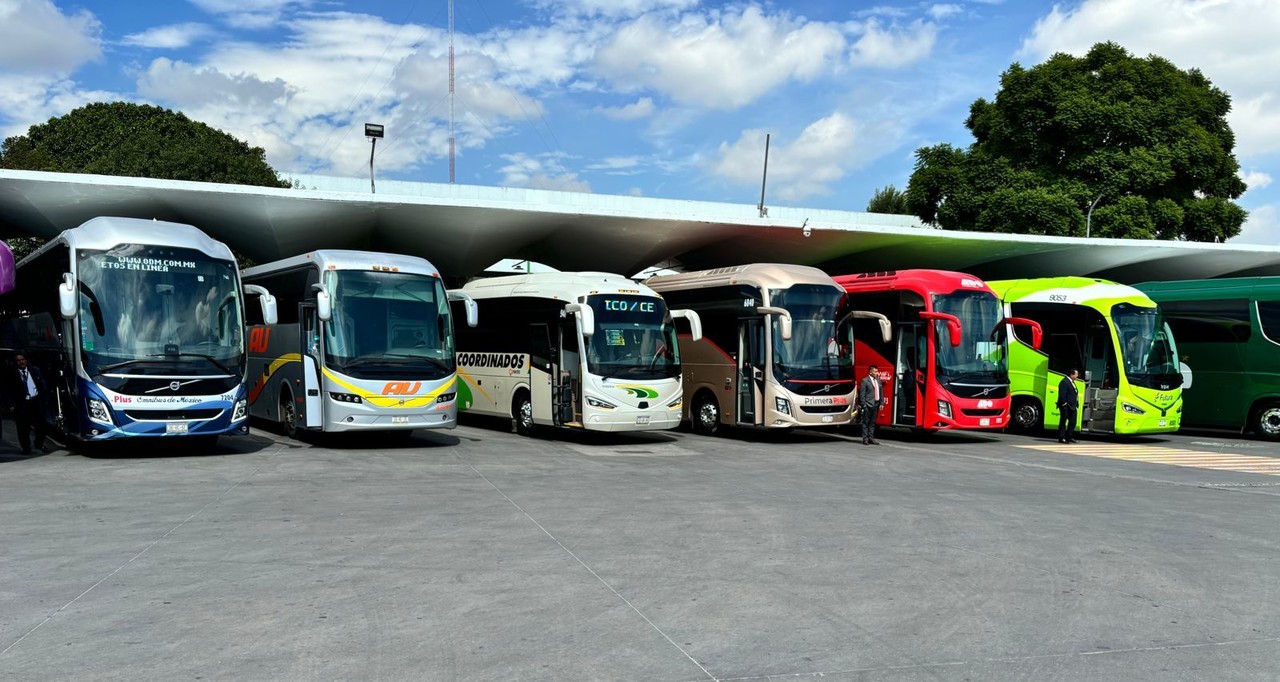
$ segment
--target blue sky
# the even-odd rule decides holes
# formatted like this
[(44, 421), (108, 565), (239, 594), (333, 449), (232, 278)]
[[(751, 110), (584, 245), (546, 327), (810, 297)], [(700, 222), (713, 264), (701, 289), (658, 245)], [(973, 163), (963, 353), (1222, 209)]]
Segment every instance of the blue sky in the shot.
[[(862, 211), (876, 187), (906, 185), (917, 147), (943, 142), (967, 146), (972, 139), (962, 124), (972, 100), (995, 94), (1000, 73), (1014, 61), (1030, 66), (1059, 51), (1081, 54), (1098, 41), (1115, 40), (1138, 55), (1159, 54), (1183, 68), (1197, 67), (1234, 98), (1231, 116), (1242, 175), (1251, 188), (1240, 201), (1252, 214), (1239, 241), (1280, 244), (1280, 115), (1280, 83), (1270, 67), (1280, 61), (1280, 3), (1273, 0), (1087, 0), (1061, 3), (987, 0), (935, 2), (718, 2), (687, 0), (455, 0), (456, 182), (753, 204), (758, 200), (765, 133), (771, 134), (767, 204)], [(367, 176), (369, 144), (362, 136), (363, 122), (380, 122), (388, 127), (376, 160), (379, 178), (448, 182), (447, 0), (173, 0), (169, 2), (0, 0), (0, 135), (9, 136), (89, 102), (120, 99), (171, 107), (265, 149), (271, 165), (285, 173)]]

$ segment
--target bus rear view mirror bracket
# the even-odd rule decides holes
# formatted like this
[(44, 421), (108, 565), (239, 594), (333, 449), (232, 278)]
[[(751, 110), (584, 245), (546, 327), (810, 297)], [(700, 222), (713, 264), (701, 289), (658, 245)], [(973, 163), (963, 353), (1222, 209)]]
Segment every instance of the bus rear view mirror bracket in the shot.
[(58, 287), (59, 312), (64, 319), (70, 320), (76, 315), (77, 309), (75, 278), (71, 273), (64, 273), (61, 284)]
[(259, 285), (248, 284), (243, 287), (245, 294), (258, 296), (264, 323), (268, 325), (273, 325), (278, 322), (277, 305), (276, 299), (270, 293), (267, 289)]
[(792, 318), (789, 311), (783, 308), (777, 307), (762, 306), (755, 309), (759, 314), (772, 314), (777, 315), (779, 319), (781, 338), (785, 341), (791, 340), (792, 336)]
[(854, 310), (844, 316), (839, 322), (837, 326), (843, 325), (847, 320), (855, 318), (860, 319), (873, 319), (877, 320), (880, 330), (883, 342), (888, 343), (892, 340), (892, 325), (889, 319), (885, 315), (870, 311), (858, 310)]
[(690, 326), (691, 341), (696, 342), (702, 339), (702, 327), (700, 317), (696, 311), (685, 309), (679, 309), (670, 311), (672, 318), (683, 318), (687, 320)]
[(570, 303), (565, 306), (565, 311), (576, 316), (579, 322), (584, 337), (590, 337), (594, 335), (594, 312), (588, 305), (576, 303)]
[(447, 295), (448, 301), (460, 301), (464, 304), (467, 326), (473, 328), (477, 326), (478, 322), (478, 307), (474, 299), (469, 295), (460, 291), (449, 291)]
[[(1004, 323), (1016, 326), (1025, 326), (1030, 327), (1032, 335), (1032, 347), (1036, 350), (1040, 350), (1043, 336), (1043, 331), (1041, 325), (1037, 322), (1028, 318), (1014, 317), (1006, 317)], [(992, 337), (994, 339), (999, 326), (993, 330)]]
[(951, 346), (959, 346), (961, 342), (962, 326), (958, 317), (947, 313), (925, 311), (918, 314), (921, 319), (936, 321), (944, 321), (947, 327)]

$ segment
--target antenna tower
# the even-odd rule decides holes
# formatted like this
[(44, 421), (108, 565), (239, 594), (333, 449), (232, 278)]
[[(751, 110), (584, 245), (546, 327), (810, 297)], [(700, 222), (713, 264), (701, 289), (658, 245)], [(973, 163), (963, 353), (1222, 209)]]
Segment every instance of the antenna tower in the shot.
[(454, 34), (454, 0), (449, 0), (448, 7), (448, 30), (449, 34), (448, 61), (449, 125), (449, 184), (455, 184), (455, 142), (454, 119), (455, 69)]

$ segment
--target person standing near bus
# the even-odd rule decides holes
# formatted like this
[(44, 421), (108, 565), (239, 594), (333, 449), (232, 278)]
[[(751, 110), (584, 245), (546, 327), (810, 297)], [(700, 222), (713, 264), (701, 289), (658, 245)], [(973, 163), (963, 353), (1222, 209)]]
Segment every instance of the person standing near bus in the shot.
[(35, 447), (47, 452), (45, 415), (43, 407), (46, 390), (46, 385), (42, 374), (38, 368), (28, 365), (24, 354), (19, 353), (14, 356), (15, 367), (9, 371), (5, 383), (6, 392), (12, 411), (20, 447), (24, 456), (31, 453), (30, 431), (35, 430)]
[(1067, 376), (1063, 378), (1059, 385), (1058, 406), (1060, 412), (1059, 443), (1076, 443), (1077, 441), (1074, 436), (1076, 425), (1076, 417), (1079, 405), (1078, 392), (1075, 382), (1078, 376), (1078, 370), (1072, 369)]
[(862, 432), (862, 444), (867, 445), (880, 445), (874, 438), (876, 422), (879, 410), (884, 400), (882, 387), (877, 366), (874, 364), (870, 366), (868, 375), (862, 380), (858, 392), (858, 407)]

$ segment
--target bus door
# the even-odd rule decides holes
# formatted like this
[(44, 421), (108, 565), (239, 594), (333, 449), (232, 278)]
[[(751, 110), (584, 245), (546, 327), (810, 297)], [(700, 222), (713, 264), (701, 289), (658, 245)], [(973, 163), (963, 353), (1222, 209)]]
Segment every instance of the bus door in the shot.
[(912, 323), (899, 326), (898, 345), (897, 378), (895, 389), (894, 423), (901, 425), (918, 425), (917, 407), (920, 402), (920, 394), (924, 387), (921, 382), (920, 347), (927, 348), (927, 336), (921, 323)]
[(1081, 426), (1083, 430), (1109, 433), (1114, 432), (1119, 391), (1119, 365), (1112, 350), (1112, 340), (1109, 325), (1094, 323), (1090, 328), (1085, 340), (1084, 376), (1086, 387), (1083, 401), (1084, 413)]
[(555, 382), (558, 374), (557, 367), (558, 356), (557, 345), (552, 340), (553, 327), (545, 323), (535, 323), (530, 326), (531, 345), (530, 397), (534, 420), (545, 422), (550, 421), (557, 425), (561, 423), (560, 415), (555, 408), (558, 403), (556, 399)]
[(739, 327), (737, 411), (739, 424), (750, 425), (757, 425), (761, 423), (761, 410), (764, 375), (764, 319), (758, 317), (739, 320)]
[(324, 421), (320, 369), (323, 355), (322, 346), (322, 336), (316, 308), (314, 302), (304, 302), (299, 304), (299, 317), (303, 327), (301, 337), (303, 345), (301, 352), (303, 363), (303, 378), (302, 393), (304, 397), (303, 414), (299, 414), (299, 426), (309, 428), (322, 428)]
[(558, 382), (555, 388), (557, 422), (578, 427), (582, 427), (582, 417), (581, 358), (577, 320), (575, 316), (569, 316), (561, 319), (559, 332), (560, 344)]

